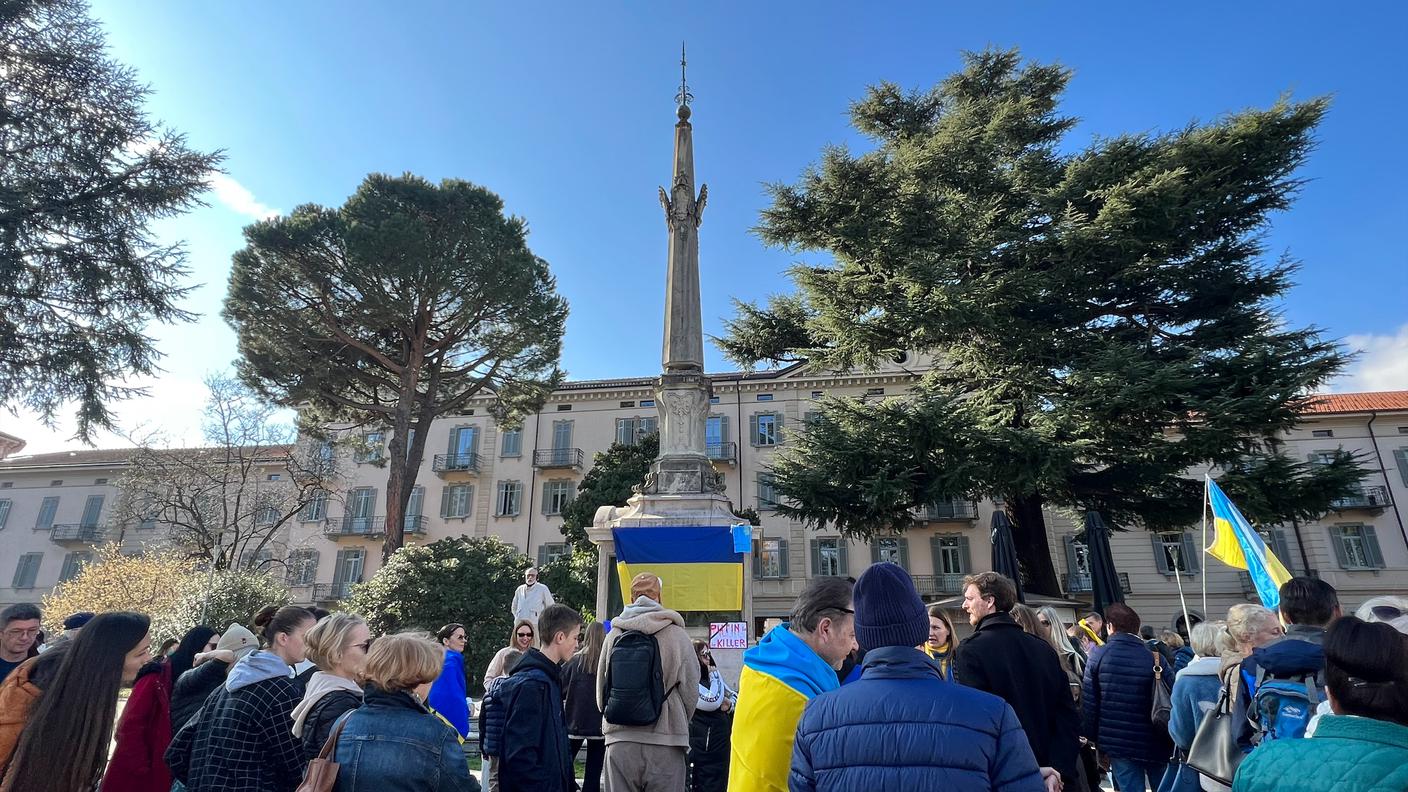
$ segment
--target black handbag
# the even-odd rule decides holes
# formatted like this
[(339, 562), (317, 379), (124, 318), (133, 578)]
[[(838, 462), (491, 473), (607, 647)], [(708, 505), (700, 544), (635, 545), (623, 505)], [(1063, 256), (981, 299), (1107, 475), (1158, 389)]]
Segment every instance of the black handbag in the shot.
[(1169, 688), (1165, 686), (1162, 680), (1163, 669), (1160, 656), (1154, 652), (1154, 675), (1151, 689), (1152, 693), (1151, 720), (1156, 729), (1167, 731), (1171, 715), (1172, 704)]
[(1237, 742), (1243, 719), (1238, 716), (1237, 697), (1240, 669), (1239, 665), (1230, 669), (1220, 693), (1216, 707), (1205, 716), (1197, 731), (1188, 753), (1187, 764), (1205, 776), (1230, 787), (1238, 767), (1246, 756)]

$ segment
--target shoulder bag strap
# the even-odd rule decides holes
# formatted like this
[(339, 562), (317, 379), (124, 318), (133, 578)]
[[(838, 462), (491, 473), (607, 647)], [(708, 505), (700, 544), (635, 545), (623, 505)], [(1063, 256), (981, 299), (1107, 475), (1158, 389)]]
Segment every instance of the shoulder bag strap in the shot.
[(331, 760), (335, 750), (337, 742), (348, 718), (352, 713), (356, 711), (355, 708), (340, 716), (319, 753), (318, 758), (325, 760)]

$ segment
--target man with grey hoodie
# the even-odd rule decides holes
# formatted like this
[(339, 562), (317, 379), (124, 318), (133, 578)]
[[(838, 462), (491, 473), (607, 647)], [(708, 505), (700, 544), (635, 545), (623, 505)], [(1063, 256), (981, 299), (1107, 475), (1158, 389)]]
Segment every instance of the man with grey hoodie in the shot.
[[(613, 622), (603, 647), (597, 675), (597, 699), (604, 714), (603, 730), (606, 746), (605, 767), (607, 792), (676, 792), (686, 787), (686, 753), (689, 743), (689, 725), (697, 704), (698, 663), (681, 614), (662, 606), (661, 580), (652, 573), (640, 573), (631, 583), (632, 601)], [(611, 712), (622, 711), (622, 701), (639, 698), (641, 674), (618, 674), (613, 678), (613, 658), (624, 672), (627, 662), (650, 656), (639, 635), (652, 637), (662, 677), (659, 716), (652, 722), (613, 723)]]

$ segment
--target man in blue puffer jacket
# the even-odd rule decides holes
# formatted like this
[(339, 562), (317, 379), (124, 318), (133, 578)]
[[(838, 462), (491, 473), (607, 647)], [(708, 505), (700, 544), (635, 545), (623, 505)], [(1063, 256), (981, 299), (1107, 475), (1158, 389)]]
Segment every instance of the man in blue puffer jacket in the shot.
[(789, 779), (790, 792), (836, 792), (856, 790), (944, 790), (948, 792), (1044, 792), (1046, 787), (1030, 747), (1012, 708), (998, 697), (946, 681), (937, 664), (916, 648), (928, 638), (928, 614), (904, 568), (888, 562), (870, 566), (854, 585), (855, 630), (857, 643), (866, 650), (861, 679), (815, 697), (806, 707), (796, 733)]
[(1169, 767), (1172, 744), (1167, 730), (1153, 726), (1151, 715), (1155, 657), (1139, 636), (1140, 618), (1131, 608), (1116, 602), (1105, 609), (1104, 617), (1112, 632), (1106, 644), (1093, 652), (1085, 669), (1082, 697), (1082, 733), (1111, 759), (1114, 779), (1122, 792), (1142, 792), (1146, 789), (1157, 789)]

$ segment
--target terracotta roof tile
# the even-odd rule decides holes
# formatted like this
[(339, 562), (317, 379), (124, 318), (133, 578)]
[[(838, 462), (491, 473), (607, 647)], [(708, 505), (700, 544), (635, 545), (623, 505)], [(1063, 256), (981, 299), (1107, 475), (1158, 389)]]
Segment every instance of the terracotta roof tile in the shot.
[(1313, 414), (1355, 413), (1377, 411), (1401, 411), (1408, 410), (1408, 390), (1386, 391), (1316, 395), (1307, 402), (1303, 412)]

